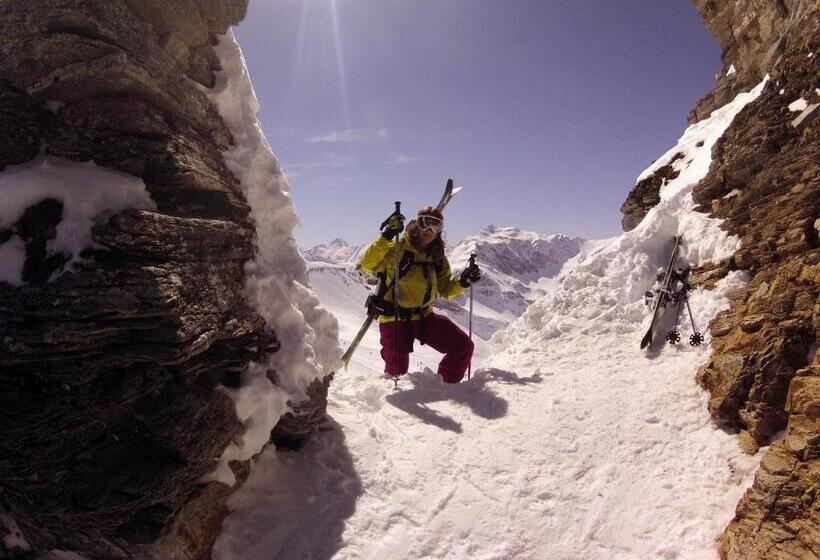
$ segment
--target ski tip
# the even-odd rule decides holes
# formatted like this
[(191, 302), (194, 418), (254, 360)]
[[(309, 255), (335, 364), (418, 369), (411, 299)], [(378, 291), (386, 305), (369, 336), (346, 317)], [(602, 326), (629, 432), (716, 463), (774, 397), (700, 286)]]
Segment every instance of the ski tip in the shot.
[(448, 178), (446, 185), (447, 190), (448, 189), (452, 189), (453, 187), (454, 182), (452, 178)]
[(459, 187), (454, 188), (451, 194), (453, 196), (460, 192), (464, 187), (459, 186)]

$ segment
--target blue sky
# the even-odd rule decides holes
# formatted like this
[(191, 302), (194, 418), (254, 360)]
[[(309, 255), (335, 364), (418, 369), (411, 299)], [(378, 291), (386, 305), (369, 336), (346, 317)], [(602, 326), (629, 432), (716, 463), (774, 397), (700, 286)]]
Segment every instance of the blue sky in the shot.
[(299, 244), (307, 247), (339, 237), (357, 245), (376, 237), (380, 223), (400, 199), (407, 214), (437, 201), (448, 176), (466, 188), (445, 212), (447, 236), (451, 244), (491, 224), (598, 239), (620, 233), (621, 205), (639, 173), (674, 144), (684, 130), (686, 114), (709, 89), (720, 66), (720, 50), (687, 0), (251, 0), (247, 18), (234, 30), (242, 46), (261, 107), (260, 122), (291, 183), (293, 199), (303, 226), (294, 233)]

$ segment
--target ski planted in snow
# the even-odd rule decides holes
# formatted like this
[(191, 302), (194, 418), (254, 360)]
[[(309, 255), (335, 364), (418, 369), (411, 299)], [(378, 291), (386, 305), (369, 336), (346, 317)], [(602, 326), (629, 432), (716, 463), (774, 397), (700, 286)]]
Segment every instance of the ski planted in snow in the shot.
[[(367, 317), (346, 351), (342, 356), (342, 360), (345, 370), (347, 369), (351, 358), (356, 349), (373, 322), (378, 317), (378, 313), (369, 313)], [(454, 187), (453, 180), (448, 178), (444, 192), (436, 208), (436, 209), (442, 212), (455, 195), (461, 191), (463, 187)], [(383, 287), (383, 280), (380, 276), (379, 282), (371, 296), (379, 294)], [(365, 305), (366, 308), (370, 309), (369, 303), (370, 297)], [(396, 243), (399, 243), (399, 236), (396, 236)]]
[(670, 287), (674, 277), (673, 270), (679, 246), (682, 236), (675, 236), (674, 239), (672, 253), (658, 292), (650, 325), (640, 344), (640, 348), (643, 349), (650, 345), (652, 341), (654, 329), (663, 309), (665, 309), (667, 302), (671, 300), (670, 291)]

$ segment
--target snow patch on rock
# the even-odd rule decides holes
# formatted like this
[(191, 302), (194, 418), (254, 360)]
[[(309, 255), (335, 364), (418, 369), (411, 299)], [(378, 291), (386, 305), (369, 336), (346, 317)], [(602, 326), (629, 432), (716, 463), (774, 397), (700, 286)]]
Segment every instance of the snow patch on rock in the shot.
[[(0, 175), (0, 190), (2, 197), (0, 208), (0, 230), (9, 229), (21, 218), (27, 208), (47, 198), (59, 200), (63, 205), (62, 218), (56, 228), (56, 238), (47, 243), (48, 254), (62, 253), (70, 258), (68, 265), (81, 259), (80, 253), (86, 248), (98, 246), (91, 239), (92, 226), (127, 208), (155, 210), (156, 206), (150, 197), (142, 180), (131, 175), (100, 167), (92, 162), (81, 163), (51, 156), (40, 156), (24, 164), (7, 166)], [(25, 244), (16, 235), (0, 246), (0, 280), (15, 286), (23, 285), (21, 276), (25, 259)]]
[(29, 551), (31, 547), (24, 537), (14, 518), (8, 513), (0, 511), (0, 524), (6, 533), (2, 538), (3, 544), (7, 550), (20, 549), (24, 551)]
[(808, 102), (803, 98), (799, 98), (788, 105), (789, 111), (794, 112), (801, 112), (805, 110), (808, 106)]

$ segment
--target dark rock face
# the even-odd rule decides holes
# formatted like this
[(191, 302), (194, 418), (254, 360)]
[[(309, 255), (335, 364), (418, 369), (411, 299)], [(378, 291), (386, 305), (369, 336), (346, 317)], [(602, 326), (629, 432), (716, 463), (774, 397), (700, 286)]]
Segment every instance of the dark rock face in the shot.
[(764, 456), (752, 487), (739, 503), (735, 518), (720, 540), (720, 553), (723, 558), (760, 560), (817, 558), (820, 544), (820, 510), (817, 506), (820, 475), (820, 432), (817, 419), (820, 415), (820, 368), (816, 366), (798, 372), (791, 382), (786, 409), (789, 415), (789, 426), (786, 438), (774, 443)]
[(673, 156), (669, 162), (655, 171), (652, 175), (638, 182), (629, 194), (620, 209), (623, 215), (622, 226), (624, 231), (629, 231), (635, 228), (643, 219), (651, 208), (660, 203), (660, 188), (668, 182), (674, 179), (679, 175), (679, 171), (674, 169), (673, 164), (685, 156), (679, 152)]
[[(722, 45), (724, 68), (713, 92), (700, 101), (690, 116), (690, 123), (700, 119), (761, 81), (767, 72), (772, 77), (759, 98), (743, 109), (713, 149), (713, 161), (708, 175), (697, 185), (692, 195), (700, 210), (722, 220), (724, 229), (741, 239), (741, 247), (730, 260), (693, 271), (692, 282), (709, 288), (730, 270), (748, 270), (751, 279), (744, 289), (733, 296), (731, 308), (719, 314), (710, 325), (713, 353), (710, 362), (698, 372), (698, 382), (710, 392), (709, 411), (719, 424), (740, 431), (740, 444), (752, 453), (785, 428), (786, 438), (773, 444), (764, 458), (754, 484), (738, 505), (736, 515), (719, 542), (721, 558), (736, 560), (816, 558), (820, 555), (820, 524), (817, 487), (820, 480), (820, 364), (816, 351), (820, 317), (820, 164), (820, 128), (815, 117), (807, 113), (800, 118), (786, 107), (801, 96), (810, 104), (820, 102), (816, 89), (819, 72), (820, 12), (814, 0), (784, 0), (760, 3), (754, 0), (694, 0), (708, 27)], [(625, 229), (651, 207), (654, 187), (647, 194), (635, 189), (625, 204)], [(737, 72), (725, 75), (732, 64)]]
[[(816, 17), (816, 4), (806, 0), (776, 0), (768, 2), (753, 0), (692, 0), (702, 17), (709, 31), (717, 40), (722, 48), (721, 58), (724, 66), (723, 71), (717, 74), (714, 90), (700, 100), (688, 117), (690, 125), (708, 116), (711, 112), (732, 100), (738, 93), (751, 89), (768, 73), (776, 72), (782, 74), (778, 68), (787, 53), (801, 42), (801, 29), (808, 18)], [(735, 71), (728, 73), (733, 66)]]
[(308, 437), (312, 433), (324, 422), (326, 414), (328, 389), (332, 378), (332, 373), (321, 381), (317, 379), (307, 389), (309, 399), (293, 406), (293, 411), (284, 415), (277, 424), (272, 433), (271, 441), (279, 448), (298, 449)]
[(47, 255), (47, 242), (56, 238), (56, 227), (62, 219), (63, 203), (55, 199), (47, 198), (25, 210), (22, 216), (9, 233), (15, 232), (26, 245), (26, 257), (22, 274), (23, 281), (32, 284), (42, 286), (47, 282), (53, 273), (61, 269), (69, 257), (60, 253)]
[[(241, 429), (232, 401), (219, 387), (233, 386), (250, 360), (261, 361), (279, 347), (275, 334), (245, 301), (243, 264), (254, 256), (254, 229), (237, 179), (229, 172), (220, 152), (232, 144), (231, 134), (198, 85), (212, 87), (219, 62), (210, 44), (211, 33), (223, 33), (243, 18), (248, 0), (39, 0), (1, 0), (0, 168), (33, 160), (40, 152), (141, 176), (158, 211), (127, 210), (94, 227), (91, 238), (99, 245), (84, 252), (86, 259), (65, 271), (66, 255), (45, 253), (63, 216), (61, 201), (47, 198), (28, 208), (9, 229), (0, 230), (0, 245), (18, 236), (27, 245), (22, 287), (0, 283), (0, 507), (9, 508), (34, 550), (73, 549), (89, 559), (205, 559), (219, 530), (230, 488), (218, 483), (198, 483)], [(277, 432), (294, 443), (307, 435), (323, 415), (328, 379), (311, 390), (312, 401), (298, 406)], [(248, 473), (248, 464), (232, 465), (240, 482)]]

